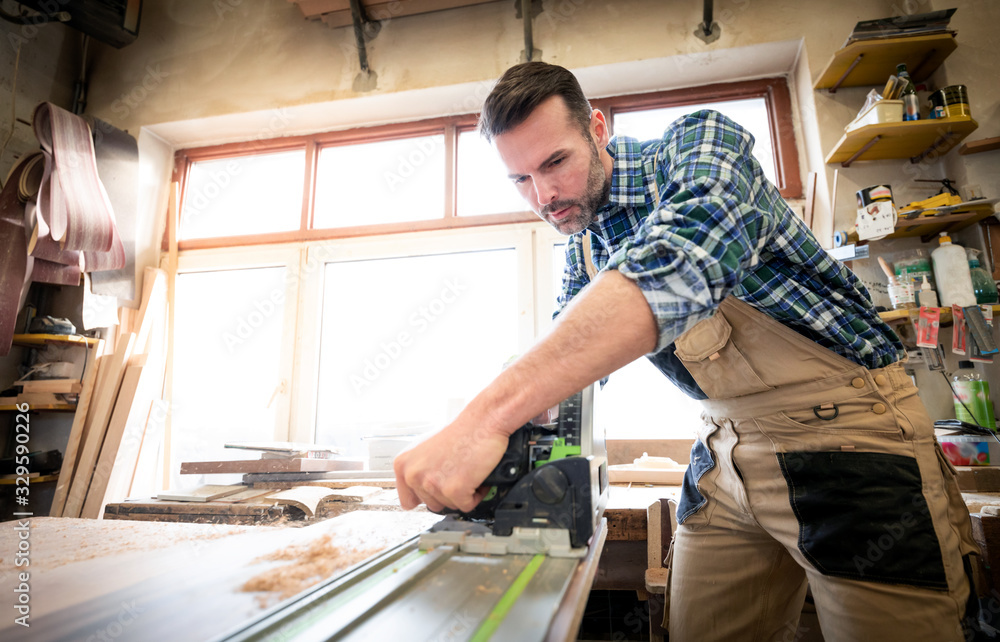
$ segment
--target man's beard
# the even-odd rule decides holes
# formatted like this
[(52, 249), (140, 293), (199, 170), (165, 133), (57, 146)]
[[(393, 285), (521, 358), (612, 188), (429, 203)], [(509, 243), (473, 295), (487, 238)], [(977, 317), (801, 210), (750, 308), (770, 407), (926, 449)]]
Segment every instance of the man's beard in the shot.
[(542, 218), (569, 207), (577, 206), (578, 210), (560, 221), (547, 221), (562, 234), (569, 235), (581, 232), (593, 223), (597, 211), (608, 201), (611, 185), (611, 178), (606, 176), (596, 145), (593, 144), (586, 189), (580, 200), (561, 200), (550, 203), (542, 209)]

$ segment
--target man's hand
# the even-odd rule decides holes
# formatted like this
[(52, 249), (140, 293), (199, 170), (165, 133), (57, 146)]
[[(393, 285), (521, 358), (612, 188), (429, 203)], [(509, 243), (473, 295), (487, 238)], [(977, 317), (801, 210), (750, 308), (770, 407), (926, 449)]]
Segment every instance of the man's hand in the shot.
[(549, 334), (507, 368), (469, 404), (456, 420), (434, 436), (396, 457), (394, 465), (398, 491), (402, 507), (408, 510), (423, 502), (435, 513), (446, 507), (469, 512), (479, 503), (487, 489), (478, 488), (504, 455), (510, 434), (540, 412), (557, 404), (597, 380), (655, 348), (658, 336), (656, 322), (640, 289), (616, 270), (602, 273), (574, 299), (558, 318)]
[(397, 489), (402, 507), (408, 511), (423, 502), (432, 512), (439, 512), (444, 508), (456, 508), (466, 513), (476, 507), (488, 489), (478, 487), (500, 461), (507, 447), (508, 438), (504, 434), (489, 430), (483, 426), (474, 426), (460, 416), (457, 420), (430, 438), (397, 456), (394, 461)]

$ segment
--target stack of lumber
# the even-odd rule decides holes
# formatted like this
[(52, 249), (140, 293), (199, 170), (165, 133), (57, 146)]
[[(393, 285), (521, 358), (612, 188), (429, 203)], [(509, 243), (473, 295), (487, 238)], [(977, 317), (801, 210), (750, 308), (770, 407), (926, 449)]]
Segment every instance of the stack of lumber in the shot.
[(124, 308), (116, 336), (101, 342), (89, 352), (76, 412), (49, 516), (100, 518), (108, 502), (119, 501), (128, 495), (142, 451), (158, 450), (162, 433), (157, 421), (150, 421), (153, 404), (162, 398), (165, 363), (167, 301), (165, 272), (155, 268), (145, 268), (140, 309), (135, 313)]

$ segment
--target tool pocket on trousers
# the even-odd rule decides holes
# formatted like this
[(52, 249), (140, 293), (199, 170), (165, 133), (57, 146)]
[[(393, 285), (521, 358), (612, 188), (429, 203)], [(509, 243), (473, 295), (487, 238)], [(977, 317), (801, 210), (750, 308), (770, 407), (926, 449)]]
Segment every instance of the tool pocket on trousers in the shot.
[(856, 580), (908, 585), (945, 590), (947, 585), (940, 547), (922, 489), (922, 482), (917, 462), (914, 458), (892, 454), (836, 451), (778, 453), (779, 464), (788, 486), (790, 502), (799, 525), (798, 548), (816, 569), (825, 575)]
[(771, 390), (760, 378), (731, 339), (732, 327), (722, 314), (717, 313), (708, 319), (702, 320), (675, 340), (675, 354), (709, 398), (720, 399), (731, 398)]
[(690, 462), (683, 478), (681, 492), (677, 510), (677, 524), (683, 524), (687, 518), (698, 511), (706, 504), (707, 500), (698, 488), (698, 484), (702, 477), (715, 466), (715, 461), (709, 449), (699, 438), (692, 447), (690, 457)]
[(796, 431), (814, 431), (834, 433), (883, 433), (898, 436), (913, 434), (913, 429), (908, 423), (902, 425), (887, 401), (877, 393), (870, 393), (821, 406), (786, 411), (776, 414), (781, 423), (787, 423)]

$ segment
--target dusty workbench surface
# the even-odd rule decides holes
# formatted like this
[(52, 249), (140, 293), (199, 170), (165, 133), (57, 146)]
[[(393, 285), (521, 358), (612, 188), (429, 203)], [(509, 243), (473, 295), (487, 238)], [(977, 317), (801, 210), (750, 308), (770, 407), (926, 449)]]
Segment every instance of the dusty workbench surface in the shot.
[(102, 639), (101, 632), (120, 640), (157, 639), (205, 640), (220, 635), (296, 591), (359, 562), (432, 526), (441, 516), (423, 512), (357, 511), (306, 526), (240, 526), (32, 517), (30, 532), (30, 566), (26, 569), (12, 566), (18, 542), (17, 522), (0, 523), (1, 589), (12, 592), (18, 578), (14, 572), (30, 572), (30, 629), (15, 625), (12, 617), (0, 623), (0, 640)]

